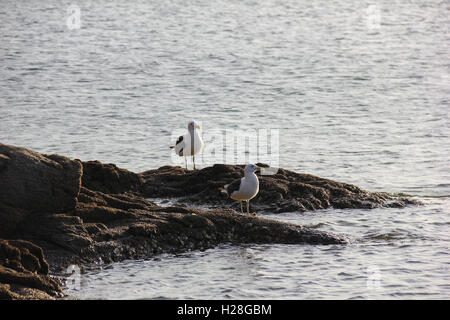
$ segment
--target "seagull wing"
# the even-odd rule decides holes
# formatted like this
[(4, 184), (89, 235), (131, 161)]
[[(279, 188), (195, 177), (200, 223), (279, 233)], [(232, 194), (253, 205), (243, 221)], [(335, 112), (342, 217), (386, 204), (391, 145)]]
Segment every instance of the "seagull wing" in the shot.
[(177, 144), (181, 143), (183, 140), (183, 136), (180, 136), (177, 140), (175, 144), (175, 145), (170, 146), (169, 148), (171, 149), (175, 148)]
[(175, 146), (170, 146), (171, 149), (175, 148), (175, 152), (180, 156), (183, 156), (183, 151), (185, 144), (184, 140), (184, 136), (179, 136), (179, 137), (176, 142)]
[(233, 182), (229, 184), (224, 186), (224, 188), (229, 196), (231, 196), (233, 192), (238, 191), (240, 191), (239, 190), (241, 186), (241, 182), (242, 178), (241, 179), (237, 179), (233, 181)]
[(179, 138), (177, 140), (175, 145), (177, 145), (182, 142), (183, 142), (183, 136), (179, 136)]

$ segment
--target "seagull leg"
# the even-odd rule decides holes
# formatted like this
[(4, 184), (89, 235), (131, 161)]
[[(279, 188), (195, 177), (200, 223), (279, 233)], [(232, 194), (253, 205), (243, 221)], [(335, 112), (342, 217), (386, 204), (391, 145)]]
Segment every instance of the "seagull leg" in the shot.
[(251, 200), (247, 200), (247, 214), (250, 215), (251, 213), (251, 215), (256, 217), (257, 216), (256, 212), (254, 212), (250, 213), (249, 210), (249, 201)]
[(186, 156), (184, 156), (185, 162), (185, 167), (187, 171), (187, 161)]
[(195, 157), (196, 156), (192, 155), (193, 165), (193, 169), (196, 170), (195, 161)]
[(241, 213), (242, 214), (244, 214), (243, 210), (243, 206), (242, 201), (240, 201)]

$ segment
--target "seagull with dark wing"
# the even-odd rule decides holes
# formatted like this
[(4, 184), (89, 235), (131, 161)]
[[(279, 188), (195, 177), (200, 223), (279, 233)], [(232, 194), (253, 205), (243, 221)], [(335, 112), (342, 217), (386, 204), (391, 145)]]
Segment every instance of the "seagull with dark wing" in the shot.
[(257, 195), (259, 191), (259, 181), (255, 171), (261, 168), (256, 165), (252, 164), (247, 164), (244, 170), (244, 177), (236, 180), (229, 184), (224, 186), (224, 189), (222, 189), (231, 199), (236, 200), (240, 202), (241, 209), (241, 213), (244, 214), (243, 209), (242, 201), (246, 201), (247, 216), (250, 214), (249, 209), (249, 201)]
[(175, 145), (169, 147), (176, 150), (174, 151), (180, 156), (185, 156), (185, 166), (187, 170), (187, 163), (186, 156), (192, 156), (194, 171), (196, 168), (195, 163), (195, 159), (194, 155), (200, 153), (204, 147), (204, 143), (197, 129), (200, 129), (200, 126), (194, 121), (190, 121), (188, 124), (188, 133), (178, 138)]

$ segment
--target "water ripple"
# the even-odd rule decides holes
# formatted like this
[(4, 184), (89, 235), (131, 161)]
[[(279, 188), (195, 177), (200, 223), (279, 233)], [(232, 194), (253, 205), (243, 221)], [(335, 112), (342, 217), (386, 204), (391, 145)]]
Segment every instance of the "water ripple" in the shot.
[[(426, 202), (425, 206), (366, 210), (319, 210), (315, 212), (268, 215), (270, 217), (348, 236), (353, 241), (347, 246), (259, 246), (227, 247), (177, 256), (165, 255), (146, 261), (124, 262), (84, 273), (79, 297), (108, 299), (239, 298), (369, 299), (374, 298), (448, 298), (449, 268), (448, 264), (450, 171), (448, 44), (449, 9), (445, 1), (378, 1), (369, 8), (379, 10), (381, 23), (373, 25), (367, 12), (369, 4), (342, 0), (320, 4), (313, 1), (207, 1), (187, 4), (183, 1), (92, 1), (81, 5), (82, 28), (70, 31), (66, 24), (67, 1), (5, 1), (0, 21), (2, 45), (0, 49), (0, 142), (28, 147), (44, 153), (57, 153), (84, 160), (98, 160), (137, 172), (170, 164), (184, 165), (182, 158), (172, 158), (168, 148), (175, 129), (182, 129), (187, 118), (201, 121), (205, 138), (217, 128), (275, 128), (280, 130), (280, 167), (355, 184), (368, 190), (413, 195)], [(207, 163), (210, 155), (197, 161)]]

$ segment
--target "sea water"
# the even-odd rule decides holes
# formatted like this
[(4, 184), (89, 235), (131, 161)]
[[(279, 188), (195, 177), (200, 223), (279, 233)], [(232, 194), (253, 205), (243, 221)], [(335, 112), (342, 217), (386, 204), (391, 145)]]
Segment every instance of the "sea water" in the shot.
[[(280, 167), (354, 184), (368, 190), (407, 195), (421, 200), (426, 205), (368, 210), (325, 209), (314, 212), (271, 214), (265, 216), (345, 235), (351, 239), (351, 244), (340, 246), (286, 245), (223, 245), (212, 249), (175, 255), (164, 254), (150, 259), (102, 265), (82, 274), (79, 289), (70, 291), (71, 296), (83, 299), (227, 298), (319, 299), (328, 298), (347, 299), (450, 298), (450, 262), (449, 249), (450, 227), (450, 74), (449, 53), (450, 7), (445, 1), (241, 1), (60, 1), (4, 1), (0, 13), (0, 141), (46, 153), (56, 153), (83, 160), (98, 160), (137, 172), (168, 165), (184, 165), (184, 159), (175, 156), (168, 147), (185, 131), (189, 120), (200, 122), (206, 145), (204, 155), (196, 159), (200, 168), (210, 164), (211, 148), (222, 151), (221, 132), (276, 130), (279, 137), (277, 162)], [(250, 153), (243, 147), (237, 149), (236, 154)]]

